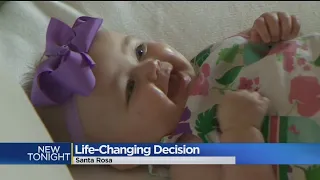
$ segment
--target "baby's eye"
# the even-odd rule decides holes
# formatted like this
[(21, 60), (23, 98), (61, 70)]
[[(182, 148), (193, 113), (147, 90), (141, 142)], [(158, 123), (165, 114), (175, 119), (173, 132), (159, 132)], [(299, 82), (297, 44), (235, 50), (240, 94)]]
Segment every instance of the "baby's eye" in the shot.
[(129, 80), (127, 83), (126, 91), (127, 101), (127, 103), (130, 99), (133, 92), (135, 86), (135, 82), (133, 80)]
[(140, 45), (136, 47), (135, 51), (137, 59), (139, 60), (146, 54), (147, 50), (147, 48), (145, 44), (140, 44)]

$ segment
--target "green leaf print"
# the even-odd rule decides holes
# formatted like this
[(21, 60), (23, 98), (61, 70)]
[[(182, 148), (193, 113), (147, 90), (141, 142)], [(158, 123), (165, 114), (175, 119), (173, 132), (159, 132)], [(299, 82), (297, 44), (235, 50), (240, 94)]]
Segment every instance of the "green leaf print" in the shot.
[(319, 67), (320, 65), (320, 56), (312, 63), (316, 66)]
[(240, 72), (243, 67), (244, 66), (238, 66), (234, 67), (226, 72), (221, 78), (215, 80), (219, 83), (219, 84), (224, 85), (226, 86), (230, 84), (236, 79)]
[(287, 137), (287, 143), (319, 143), (320, 141), (320, 127), (316, 121), (312, 119), (303, 117), (286, 117), (288, 118), (287, 122), (288, 122), (286, 139)]
[(267, 45), (255, 44), (254, 44), (249, 43), (244, 46), (243, 57), (245, 65), (247, 66), (258, 61), (264, 57), (266, 53), (267, 51), (268, 53), (269, 47)]
[(319, 180), (320, 178), (320, 165), (313, 165), (311, 166), (307, 167), (309, 168), (305, 168), (298, 166), (294, 166), (304, 171), (306, 179), (307, 180)]
[(276, 57), (277, 61), (282, 63), (284, 59), (284, 55), (282, 54), (277, 54)]
[(191, 63), (198, 66), (198, 67), (202, 67), (201, 66), (204, 62), (209, 56), (211, 52), (211, 47), (212, 49), (213, 45), (211, 45), (199, 53), (196, 57), (191, 60)]
[(225, 48), (221, 49), (221, 50), (218, 55), (219, 55), (218, 60), (217, 59), (216, 64), (218, 64), (222, 61), (226, 62), (227, 63), (233, 63), (234, 60), (239, 51), (240, 47), (238, 44), (233, 45), (231, 48)]
[(264, 137), (264, 139), (267, 143), (268, 139), (269, 133), (269, 122), (270, 124), (269, 116), (265, 116), (263, 122), (262, 126), (261, 127), (261, 131)]
[(198, 115), (195, 128), (198, 133), (198, 136), (202, 139), (204, 143), (208, 143), (210, 141), (206, 138), (208, 134), (216, 129), (218, 124), (216, 113), (217, 113), (217, 106), (219, 105), (215, 104), (211, 109), (209, 109), (206, 111), (199, 114)]

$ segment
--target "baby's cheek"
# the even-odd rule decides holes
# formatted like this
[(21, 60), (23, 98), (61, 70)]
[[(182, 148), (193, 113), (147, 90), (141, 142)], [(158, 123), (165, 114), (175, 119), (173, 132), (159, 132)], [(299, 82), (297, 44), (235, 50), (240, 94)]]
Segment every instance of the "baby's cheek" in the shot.
[(170, 108), (172, 103), (170, 101), (164, 93), (152, 83), (146, 83), (148, 84), (138, 85), (137, 86), (134, 92), (131, 97), (129, 107), (131, 108), (147, 110), (153, 112), (161, 111), (165, 111), (165, 109)]
[(175, 127), (179, 120), (179, 112), (177, 112), (176, 108), (172, 102), (168, 99), (166, 95), (161, 92), (156, 86), (151, 83), (150, 84), (146, 84), (136, 89), (130, 101), (129, 107), (129, 111), (130, 117), (134, 117), (140, 120), (139, 122), (147, 124), (151, 126), (155, 126), (160, 129), (165, 128), (162, 130), (169, 129), (168, 131)]

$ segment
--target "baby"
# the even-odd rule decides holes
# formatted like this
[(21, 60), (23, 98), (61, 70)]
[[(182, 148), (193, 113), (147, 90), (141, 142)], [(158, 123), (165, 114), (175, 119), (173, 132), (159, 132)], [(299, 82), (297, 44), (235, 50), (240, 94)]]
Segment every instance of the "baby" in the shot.
[[(58, 142), (113, 142), (136, 143), (179, 142), (278, 142), (283, 118), (287, 126), (283, 133), (298, 131), (298, 120), (277, 116), (265, 117), (270, 98), (272, 115), (291, 115), (309, 117), (316, 116), (318, 109), (304, 107), (305, 103), (318, 103), (314, 95), (314, 100), (304, 93), (315, 94), (318, 86), (316, 72), (308, 61), (314, 61), (319, 52), (311, 47), (317, 47), (319, 35), (303, 37), (299, 40), (286, 43), (278, 43), (296, 38), (300, 30), (300, 25), (295, 17), (282, 12), (264, 13), (255, 21), (253, 27), (246, 31), (207, 48), (190, 62), (182, 55), (167, 44), (142, 41), (134, 37), (107, 31), (98, 31), (103, 20), (89, 17), (79, 17), (72, 28), (57, 19), (52, 18), (48, 26), (46, 48), (43, 58), (35, 66), (35, 70), (28, 75), (29, 79), (25, 81), (24, 88), (53, 139)], [(259, 166), (188, 166), (177, 165), (170, 167), (170, 177), (175, 179), (242, 180), (258, 179), (263, 180), (288, 179), (294, 168), (290, 166), (283, 167)], [(293, 68), (298, 65), (310, 70), (306, 80), (295, 80), (283, 73), (288, 70), (298, 78), (302, 76)], [(310, 90), (290, 89), (302, 81), (310, 82)], [(297, 103), (288, 114), (288, 91), (296, 91), (290, 94), (290, 102)], [(79, 170), (71, 166), (71, 171), (76, 178), (88, 167)], [(120, 169), (128, 169), (136, 166), (123, 165), (114, 167)], [(304, 141), (294, 136), (290, 142)], [(307, 124), (316, 124), (315, 120), (307, 120)], [(307, 173), (307, 167), (298, 167), (302, 169)], [(152, 173), (156, 172), (154, 168), (150, 168)], [(268, 127), (277, 129), (271, 131)], [(262, 97), (260, 93), (269, 98)], [(303, 51), (297, 48), (308, 50)], [(293, 58), (297, 54), (301, 55)]]

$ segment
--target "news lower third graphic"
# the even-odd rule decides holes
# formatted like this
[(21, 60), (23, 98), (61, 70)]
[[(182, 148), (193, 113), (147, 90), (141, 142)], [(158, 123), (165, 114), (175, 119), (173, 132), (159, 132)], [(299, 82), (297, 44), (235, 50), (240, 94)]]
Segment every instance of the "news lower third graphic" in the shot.
[(45, 164), (76, 165), (100, 165), (123, 164), (149, 165), (154, 164), (168, 165), (177, 164), (273, 164), (289, 164), (296, 165), (303, 164), (307, 165), (314, 164), (320, 164), (320, 144), (303, 144), (277, 143), (268, 144), (270, 143), (256, 144), (252, 143), (248, 144), (227, 144), (223, 143), (201, 144), (133, 144), (107, 144), (63, 143), (0, 143), (0, 164)]
[(61, 162), (68, 161), (71, 157), (71, 153), (69, 152), (64, 152), (60, 153), (60, 146), (53, 145), (47, 145), (41, 146), (41, 145), (37, 147), (37, 151), (35, 152), (28, 152), (27, 154), (29, 157), (29, 161), (63, 161)]
[[(189, 147), (186, 145), (174, 145), (169, 147), (158, 145), (130, 145), (132, 146), (124, 145), (117, 146), (113, 145), (97, 145), (80, 144), (78, 145), (74, 145), (74, 155), (72, 160), (72, 164), (138, 164), (142, 165), (155, 164), (235, 164), (235, 157), (199, 157), (200, 153), (200, 147)], [(101, 157), (101, 155), (111, 155), (106, 157)], [(170, 155), (181, 155), (176, 157)], [(184, 155), (191, 155), (189, 156), (182, 156)], [(164, 156), (169, 155), (171, 156)]]

